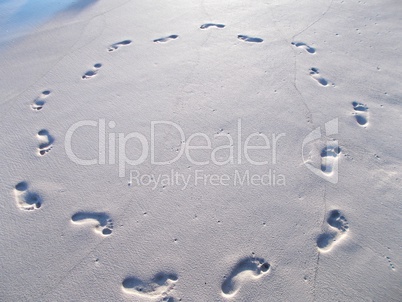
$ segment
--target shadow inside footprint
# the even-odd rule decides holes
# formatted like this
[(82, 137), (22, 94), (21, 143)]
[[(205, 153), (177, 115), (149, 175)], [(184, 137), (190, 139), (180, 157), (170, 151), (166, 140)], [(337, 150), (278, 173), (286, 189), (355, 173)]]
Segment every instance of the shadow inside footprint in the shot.
[(354, 108), (355, 111), (360, 111), (364, 112), (368, 111), (368, 107), (365, 105), (361, 103), (359, 103), (355, 101), (353, 102), (352, 103), (352, 104)]
[(19, 183), (15, 186), (15, 188), (16, 190), (22, 192), (27, 190), (28, 188), (28, 183), (24, 181)]
[(169, 280), (173, 281), (177, 281), (178, 279), (177, 275), (173, 274), (168, 274), (161, 272), (160, 272), (156, 274), (152, 280), (154, 282), (159, 285), (163, 285), (164, 284)]
[(89, 70), (91, 71), (87, 71), (82, 77), (82, 79), (87, 79), (91, 78), (97, 74), (97, 72), (93, 70)]
[(26, 198), (25, 197), (25, 202), (30, 205), (35, 205), (36, 208), (40, 208), (41, 206), (41, 200), (40, 196), (36, 193), (30, 192), (28, 192)]
[(368, 122), (367, 118), (364, 118), (366, 117), (360, 115), (356, 115), (355, 118), (358, 124), (362, 126), (366, 125)]
[(331, 233), (322, 233), (324, 234), (320, 234), (317, 239), (317, 247), (320, 249), (324, 250), (331, 246), (331, 244), (335, 241), (336, 235), (337, 234)]
[(31, 106), (33, 110), (37, 110), (38, 111), (42, 109), (45, 103), (45, 101), (40, 99), (36, 99)]
[(200, 29), (207, 29), (211, 27), (222, 28), (226, 27), (225, 26), (224, 24), (208, 23), (204, 23), (206, 24), (202, 24), (200, 27)]
[(301, 47), (305, 49), (308, 52), (312, 54), (314, 54), (316, 52), (315, 48), (312, 47), (302, 42), (291, 42), (291, 44), (297, 47)]
[(31, 105), (31, 108), (34, 110), (38, 111), (42, 109), (45, 103), (46, 103), (44, 99), (48, 97), (50, 95), (51, 91), (49, 90), (44, 90), (39, 97), (35, 99)]
[(320, 251), (325, 252), (329, 251), (335, 243), (344, 237), (346, 232), (350, 229), (346, 219), (339, 210), (333, 210), (328, 213), (328, 217), (326, 221), (327, 221), (328, 225), (336, 230), (336, 232), (329, 230), (321, 234), (317, 237), (317, 246)]
[(327, 220), (328, 224), (333, 227), (338, 229), (338, 230), (342, 232), (346, 232), (347, 231), (349, 227), (346, 219), (341, 213), (339, 210), (332, 210)]
[(321, 157), (329, 157), (329, 156), (333, 157), (337, 157), (341, 151), (340, 147), (329, 148), (327, 147), (323, 149), (321, 153)]
[(106, 236), (111, 234), (113, 229), (113, 222), (109, 216), (110, 215), (104, 214), (106, 213), (86, 212), (79, 212), (75, 214), (71, 217), (71, 221), (78, 223), (85, 223), (91, 221), (96, 221), (99, 223), (97, 224), (96, 229), (104, 235)]
[(93, 65), (93, 69), (86, 72), (81, 78), (85, 80), (90, 79), (97, 75), (99, 70), (102, 66), (102, 64), (101, 63), (97, 63)]
[(328, 81), (319, 74), (319, 70), (318, 69), (313, 67), (313, 68), (310, 69), (310, 74), (317, 82), (323, 86), (327, 86), (328, 85)]
[(322, 160), (321, 167), (322, 172), (329, 174), (331, 174), (333, 171), (336, 164), (337, 157), (338, 157), (341, 151), (341, 149), (339, 146), (335, 146), (331, 147), (327, 146), (322, 150), (320, 155)]
[(263, 39), (255, 37), (251, 37), (246, 35), (238, 35), (238, 39), (246, 42), (255, 43), (259, 43), (263, 42)]
[(52, 147), (55, 140), (49, 133), (49, 131), (45, 129), (41, 129), (37, 134), (40, 141), (39, 148), (38, 146), (39, 152), (39, 154), (43, 156), (44, 155), (51, 150)]
[(178, 35), (170, 35), (170, 36), (159, 38), (152, 41), (155, 43), (165, 43), (171, 40), (177, 39), (178, 37)]
[(357, 113), (354, 113), (356, 121), (361, 126), (365, 126), (368, 122), (368, 117), (367, 119), (368, 112), (367, 114), (368, 109), (369, 108), (365, 105), (361, 103), (354, 101), (352, 103), (354, 110)]
[(239, 289), (241, 285), (240, 282), (252, 275), (254, 278), (259, 277), (268, 272), (270, 268), (270, 264), (261, 258), (254, 258), (245, 258), (238, 262), (231, 272), (227, 277), (222, 284), (221, 288), (223, 294), (228, 295), (234, 295)]
[(50, 135), (48, 130), (44, 129), (43, 129), (38, 132), (38, 136), (45, 137), (47, 142), (40, 144), (39, 148), (45, 148), (54, 143), (54, 138)]
[(168, 294), (174, 287), (174, 284), (178, 279), (177, 275), (160, 272), (153, 277), (149, 282), (145, 282), (141, 280), (136, 277), (127, 277), (122, 283), (123, 289), (130, 293), (133, 293), (138, 295), (151, 296), (159, 296)]
[(39, 209), (42, 205), (42, 200), (39, 194), (29, 191), (28, 188), (29, 186), (27, 182), (23, 181), (15, 185), (15, 191), (14, 191), (16, 202), (20, 209), (27, 210), (32, 210)]
[(111, 45), (108, 49), (109, 53), (110, 52), (114, 51), (118, 49), (122, 46), (130, 45), (133, 42), (130, 40), (122, 40), (124, 41), (117, 42)]

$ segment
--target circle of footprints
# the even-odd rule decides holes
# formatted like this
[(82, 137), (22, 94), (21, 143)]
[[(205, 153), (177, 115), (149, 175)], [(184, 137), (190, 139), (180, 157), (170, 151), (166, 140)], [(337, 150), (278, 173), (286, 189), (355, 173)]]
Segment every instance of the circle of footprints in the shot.
[(346, 219), (342, 213), (338, 210), (333, 210), (329, 213), (326, 221), (328, 225), (325, 232), (319, 235), (317, 239), (317, 246), (320, 252), (327, 252), (331, 250), (335, 244), (341, 240), (346, 234), (349, 229), (349, 225)]
[[(174, 288), (178, 278), (176, 274), (158, 273), (150, 280), (144, 281), (134, 277), (127, 277), (122, 283), (123, 291), (140, 297), (157, 298), (162, 298), (162, 301), (174, 301), (169, 294)], [(257, 258), (253, 256), (242, 259), (237, 263), (228, 276), (225, 276), (221, 287), (222, 295), (227, 296), (234, 296), (240, 289), (242, 284), (248, 280), (259, 279), (270, 271), (271, 265), (262, 258)], [(329, 213), (327, 220), (327, 230), (316, 238), (319, 251), (324, 252), (331, 250), (334, 244), (344, 237), (349, 228), (346, 218), (338, 210), (334, 210)], [(70, 217), (73, 224), (93, 225), (95, 231), (104, 236), (112, 235), (113, 221), (107, 213), (85, 212), (79, 212)], [(20, 209), (28, 211), (38, 209), (42, 206), (42, 198), (36, 193), (31, 191), (27, 182), (23, 181), (17, 184), (14, 189), (14, 194), (17, 205)], [(321, 170), (326, 173), (331, 173), (333, 165), (341, 150), (338, 146), (324, 148), (321, 153), (322, 161)], [(37, 135), (40, 142), (38, 149), (39, 155), (44, 155), (52, 149), (54, 139), (46, 129), (39, 131)], [(353, 102), (354, 115), (358, 124), (364, 127), (368, 122), (368, 107), (361, 103)], [(33, 111), (41, 111), (46, 103), (45, 99), (51, 94), (50, 90), (46, 90), (30, 104)], [(328, 80), (321, 76), (318, 68), (312, 67), (309, 75), (322, 86), (328, 86)], [(97, 75), (103, 64), (97, 62), (93, 67), (82, 75), (83, 80), (91, 79)], [(241, 41), (251, 43), (262, 43), (264, 39), (240, 34), (236, 37)], [(316, 49), (302, 42), (290, 42), (294, 47), (301, 48), (311, 54), (316, 54)], [(124, 46), (131, 45), (132, 40), (124, 40), (110, 45), (107, 50), (113, 52)], [(154, 43), (166, 43), (178, 39), (178, 35), (174, 34), (153, 40)], [(226, 25), (215, 23), (206, 23), (199, 26), (202, 30), (213, 28), (223, 29)]]

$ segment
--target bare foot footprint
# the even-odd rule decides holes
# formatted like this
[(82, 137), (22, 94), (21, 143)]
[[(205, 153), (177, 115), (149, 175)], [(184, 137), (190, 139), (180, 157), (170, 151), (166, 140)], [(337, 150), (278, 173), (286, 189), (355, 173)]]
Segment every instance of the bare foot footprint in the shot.
[(74, 214), (71, 219), (74, 223), (79, 224), (95, 224), (95, 231), (105, 236), (107, 236), (111, 234), (113, 229), (113, 223), (112, 219), (108, 215), (104, 213), (92, 212), (79, 212), (75, 214)]
[(101, 62), (96, 64), (95, 63), (92, 69), (92, 70), (87, 71), (82, 77), (83, 81), (84, 80), (90, 79), (97, 75), (99, 70), (102, 66)]
[(328, 230), (322, 234), (318, 236), (317, 241), (317, 246), (320, 252), (327, 252), (331, 250), (333, 246), (343, 238), (346, 234), (349, 229), (349, 225), (346, 219), (339, 210), (332, 210), (329, 214), (327, 220), (328, 226)]
[(38, 137), (40, 143), (38, 147), (38, 154), (42, 156), (49, 152), (52, 148), (53, 147), (54, 139), (49, 133), (48, 130), (42, 129), (37, 133), (37, 137)]
[(291, 44), (297, 47), (300, 47), (306, 50), (308, 53), (313, 54), (316, 52), (315, 48), (312, 47), (302, 42), (292, 42)]
[(259, 43), (263, 42), (263, 39), (255, 37), (251, 37), (246, 35), (238, 35), (238, 39), (243, 41), (246, 42), (255, 43)]
[(207, 29), (211, 27), (220, 28), (220, 29), (225, 27), (225, 25), (224, 24), (210, 23), (204, 23), (206, 24), (202, 24), (200, 27), (200, 29)]
[(327, 80), (320, 75), (318, 68), (314, 68), (314, 67), (310, 69), (310, 76), (318, 82), (319, 84), (323, 86), (326, 86), (330, 83)]
[(133, 42), (130, 40), (125, 40), (123, 41), (117, 42), (109, 46), (108, 51), (111, 52), (118, 50), (121, 46), (124, 46), (129, 45)]
[(170, 41), (173, 40), (177, 39), (180, 36), (176, 35), (171, 35), (169, 36), (160, 38), (153, 40), (153, 42), (158, 43), (165, 43)]
[(322, 158), (321, 168), (322, 172), (326, 173), (327, 174), (331, 174), (335, 171), (337, 170), (337, 165), (338, 157), (341, 151), (340, 147), (336, 144), (337, 145), (329, 146), (325, 147), (321, 152), (321, 160)]
[(353, 116), (354, 115), (356, 120), (359, 125), (364, 127), (365, 126), (368, 124), (368, 107), (364, 104), (355, 101), (352, 103), (354, 110)]
[(221, 287), (222, 293), (226, 296), (234, 296), (239, 290), (242, 284), (248, 280), (257, 279), (261, 277), (267, 273), (270, 269), (270, 264), (261, 258), (249, 257), (245, 258), (238, 262), (229, 275), (225, 279)]
[(161, 272), (154, 276), (151, 280), (145, 282), (135, 277), (127, 277), (122, 283), (122, 288), (124, 292), (135, 295), (139, 297), (148, 298), (163, 298), (162, 302), (163, 301), (170, 301), (174, 299), (168, 295), (173, 290), (178, 279), (177, 274), (169, 274)]
[(36, 193), (32, 192), (28, 189), (29, 186), (27, 182), (24, 181), (17, 184), (14, 189), (14, 194), (17, 205), (21, 210), (25, 210), (29, 211), (38, 209), (40, 208), (42, 204), (42, 200), (40, 196)]
[(37, 111), (41, 110), (46, 102), (45, 103), (45, 98), (46, 98), (50, 95), (51, 91), (47, 90), (46, 90), (42, 92), (40, 96), (35, 99), (31, 104), (32, 111), (33, 110)]

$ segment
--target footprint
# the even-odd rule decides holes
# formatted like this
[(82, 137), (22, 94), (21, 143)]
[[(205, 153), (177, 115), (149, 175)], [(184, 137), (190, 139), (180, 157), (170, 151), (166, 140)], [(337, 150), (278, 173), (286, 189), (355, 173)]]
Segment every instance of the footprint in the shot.
[(178, 279), (177, 275), (160, 272), (161, 273), (156, 274), (152, 279), (147, 282), (145, 282), (135, 277), (127, 277), (122, 283), (122, 287), (125, 292), (136, 295), (140, 297), (149, 298), (163, 298), (162, 302), (163, 301), (172, 301), (173, 297), (169, 297), (169, 293), (173, 290)]
[(38, 149), (38, 153), (42, 156), (49, 152), (52, 148), (53, 146), (54, 138), (50, 135), (48, 131), (44, 129), (41, 129), (37, 134), (38, 138), (40, 142)]
[(117, 42), (109, 46), (108, 51), (111, 52), (112, 52), (119, 49), (121, 46), (125, 46), (130, 44), (133, 42), (130, 40), (126, 40), (118, 42)]
[(98, 63), (93, 66), (92, 70), (87, 71), (82, 77), (82, 79), (90, 79), (97, 75), (97, 74), (99, 70), (102, 66), (102, 64), (100, 63)]
[(255, 37), (251, 37), (246, 35), (238, 35), (238, 39), (246, 42), (256, 43), (260, 43), (263, 42), (263, 39)]
[(386, 258), (389, 264), (389, 266), (392, 270), (396, 270), (395, 265), (391, 260), (391, 259), (388, 255)]
[(326, 252), (330, 251), (335, 243), (340, 241), (346, 234), (349, 229), (349, 225), (346, 219), (339, 210), (333, 210), (328, 214), (327, 222), (329, 227), (327, 231), (317, 237), (317, 245), (318, 249), (322, 252)]
[(24, 181), (19, 183), (15, 186), (14, 191), (15, 198), (17, 205), (21, 210), (25, 210), (29, 211), (38, 209), (40, 208), (42, 204), (42, 200), (40, 196), (36, 193), (29, 191), (28, 188), (29, 186), (27, 182)]
[(311, 77), (315, 79), (319, 84), (323, 86), (327, 86), (329, 84), (328, 81), (319, 74), (319, 70), (318, 69), (313, 67), (313, 68), (310, 69), (310, 73)]
[(337, 163), (338, 157), (341, 151), (340, 147), (337, 145), (333, 146), (328, 146), (324, 148), (321, 152), (321, 156), (322, 160), (321, 167), (322, 172), (329, 174), (333, 173), (335, 164)]
[(354, 115), (357, 122), (360, 126), (366, 126), (368, 123), (368, 107), (365, 105), (361, 103), (355, 101), (352, 103), (355, 112), (352, 114)]
[(158, 43), (163, 43), (168, 42), (170, 41), (178, 38), (178, 35), (169, 35), (171, 36), (164, 37), (157, 39), (153, 40), (153, 42)]
[(222, 28), (226, 27), (225, 26), (224, 24), (208, 23), (204, 23), (206, 24), (202, 24), (200, 27), (200, 29), (207, 29), (211, 27)]
[(302, 42), (291, 42), (291, 44), (297, 47), (299, 47), (303, 48), (309, 53), (314, 54), (316, 52), (315, 48), (312, 47)]
[(31, 108), (36, 111), (38, 111), (42, 109), (45, 103), (45, 101), (44, 99), (50, 95), (51, 91), (47, 90), (46, 90), (42, 92), (40, 96), (35, 99), (31, 105)]
[(81, 224), (93, 223), (94, 222), (96, 223), (95, 227), (95, 231), (105, 236), (109, 235), (112, 233), (113, 227), (113, 223), (112, 219), (108, 215), (104, 213), (90, 212), (78, 212), (71, 217), (71, 219), (74, 223)]
[(248, 257), (241, 260), (233, 269), (229, 276), (227, 276), (222, 284), (221, 288), (224, 295), (229, 296), (233, 296), (237, 293), (241, 286), (243, 282), (252, 279), (257, 279), (267, 273), (270, 269), (270, 264), (263, 259), (259, 258), (252, 257)]

